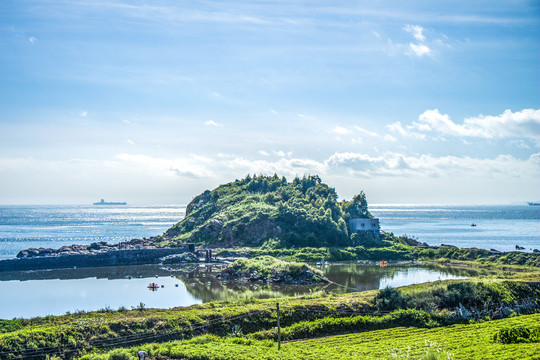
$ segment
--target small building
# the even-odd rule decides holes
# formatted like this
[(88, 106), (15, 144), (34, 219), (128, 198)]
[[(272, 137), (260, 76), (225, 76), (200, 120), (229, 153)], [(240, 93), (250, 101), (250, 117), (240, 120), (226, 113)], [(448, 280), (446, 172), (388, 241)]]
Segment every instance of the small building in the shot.
[(351, 233), (360, 232), (370, 232), (376, 235), (380, 235), (380, 227), (378, 218), (356, 218), (349, 220), (349, 226)]

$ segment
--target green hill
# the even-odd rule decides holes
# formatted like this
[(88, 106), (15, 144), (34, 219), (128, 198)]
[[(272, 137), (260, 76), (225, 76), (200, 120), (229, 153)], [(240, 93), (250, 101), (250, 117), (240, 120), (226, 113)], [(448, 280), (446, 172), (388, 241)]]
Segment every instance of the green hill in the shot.
[(336, 190), (321, 182), (320, 176), (297, 177), (291, 182), (277, 176), (252, 176), (222, 185), (211, 191), (206, 191), (195, 198), (187, 205), (185, 218), (167, 231), (162, 238), (172, 245), (177, 245), (181, 243), (193, 243), (224, 247), (243, 246), (262, 246), (268, 248), (298, 247), (351, 246), (354, 239), (349, 232), (347, 225), (349, 218), (371, 218), (365, 195), (362, 191), (350, 201), (338, 201)]

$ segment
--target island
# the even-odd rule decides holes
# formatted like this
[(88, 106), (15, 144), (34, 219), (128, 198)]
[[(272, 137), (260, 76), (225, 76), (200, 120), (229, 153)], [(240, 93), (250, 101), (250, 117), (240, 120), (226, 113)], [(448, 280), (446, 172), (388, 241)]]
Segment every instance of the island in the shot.
[(185, 217), (161, 235), (114, 244), (102, 242), (85, 245), (64, 246), (58, 249), (27, 249), (19, 252), (16, 259), (0, 260), (0, 271), (79, 267), (152, 264), (162, 263), (166, 257), (177, 254), (213, 251), (213, 255), (223, 258), (253, 257), (267, 255), (277, 257), (286, 257), (294, 261), (319, 261), (323, 258), (333, 261), (370, 260), (402, 261), (421, 260), (454, 261), (472, 261), (505, 265), (524, 265), (540, 267), (540, 252), (527, 253), (518, 251), (508, 252), (480, 249), (460, 249), (450, 245), (431, 246), (406, 236), (396, 236), (380, 229), (379, 222), (369, 211), (366, 195), (362, 190), (350, 200), (340, 200), (335, 189), (326, 184), (316, 175), (297, 177), (290, 181), (275, 174), (271, 176), (248, 176), (203, 192), (187, 204)]
[[(34, 269), (75, 266), (98, 266), (102, 263), (122, 265), (161, 263), (163, 267), (182, 264), (198, 267), (200, 261), (228, 263), (217, 276), (221, 281), (242, 281), (254, 286), (281, 284), (310, 287), (310, 293), (280, 298), (227, 300), (170, 309), (148, 309), (143, 302), (129, 310), (121, 308), (26, 319), (0, 320), (0, 359), (70, 359), (91, 360), (135, 359), (137, 352), (143, 350), (150, 354), (150, 359), (320, 359), (322, 355), (333, 359), (368, 358), (410, 358), (427, 359), (492, 358), (537, 358), (540, 332), (540, 254), (477, 249), (461, 249), (451, 245), (431, 246), (406, 236), (396, 236), (380, 229), (378, 220), (369, 212), (366, 197), (362, 190), (350, 200), (339, 200), (335, 190), (322, 182), (318, 176), (307, 176), (287, 181), (283, 176), (249, 176), (204, 192), (193, 199), (186, 208), (186, 217), (159, 236), (115, 244), (99, 243), (69, 246), (58, 249), (30, 249), (21, 251), (15, 259), (0, 261), (0, 270)], [(326, 280), (313, 263), (324, 259), (332, 261), (375, 261), (383, 266), (394, 261), (419, 261), (472, 268), (477, 272), (468, 278), (341, 294), (325, 291)]]

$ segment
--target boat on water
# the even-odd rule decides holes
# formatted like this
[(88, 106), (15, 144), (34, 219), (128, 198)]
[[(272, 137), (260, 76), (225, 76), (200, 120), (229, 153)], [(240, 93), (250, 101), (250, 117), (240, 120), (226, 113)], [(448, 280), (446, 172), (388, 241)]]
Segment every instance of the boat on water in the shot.
[(155, 283), (151, 283), (146, 287), (150, 290), (153, 291), (157, 291), (159, 286), (157, 286), (159, 285)]
[(531, 206), (540, 206), (540, 203), (534, 202), (528, 202), (528, 205)]
[(127, 205), (127, 203), (125, 202), (105, 202), (104, 199), (102, 199), (100, 200), (102, 201), (93, 203), (93, 205)]

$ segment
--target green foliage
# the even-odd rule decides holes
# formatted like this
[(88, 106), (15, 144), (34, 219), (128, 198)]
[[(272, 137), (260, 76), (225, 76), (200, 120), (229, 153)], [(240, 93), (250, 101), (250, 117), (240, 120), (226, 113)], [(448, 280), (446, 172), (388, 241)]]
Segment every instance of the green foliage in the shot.
[(242, 258), (237, 260), (229, 266), (238, 271), (250, 273), (256, 272), (263, 275), (269, 275), (273, 273), (287, 273), (294, 277), (304, 274), (306, 270), (310, 270), (314, 273), (322, 276), (321, 270), (315, 268), (305, 263), (295, 262), (280, 260), (270, 256), (260, 256), (252, 259)]
[(500, 329), (493, 335), (493, 341), (505, 344), (528, 343), (535, 342), (540, 342), (540, 333), (539, 329), (531, 329), (522, 325), (517, 327), (505, 328)]
[[(420, 310), (409, 309), (405, 310), (402, 309), (383, 316), (373, 316), (367, 315), (363, 316), (343, 317), (329, 317), (308, 321), (303, 321), (281, 329), (281, 335), (283, 340), (289, 340), (311, 338), (354, 332), (361, 332), (403, 326), (426, 327), (435, 327), (455, 323), (456, 321), (449, 312), (430, 313)], [(277, 329), (258, 332), (248, 335), (251, 338), (260, 340), (265, 339), (270, 339), (277, 340)]]
[(481, 308), (501, 304), (512, 304), (526, 298), (540, 297), (540, 285), (536, 284), (529, 284), (513, 281), (487, 282), (463, 281), (452, 282), (429, 287), (420, 291), (410, 292), (404, 294), (400, 289), (388, 288), (380, 290), (374, 298), (373, 303), (375, 308), (380, 311), (385, 311), (403, 308), (411, 308), (432, 310), (433, 309), (453, 309), (461, 305), (468, 308), (473, 307)]
[(373, 301), (375, 308), (379, 311), (385, 311), (398, 309), (403, 308), (407, 305), (407, 298), (403, 296), (402, 292), (398, 289), (389, 287), (386, 287), (378, 292)]
[(5, 320), (1, 320), (0, 318), (0, 333), (7, 332), (11, 332), (19, 329), (23, 327), (21, 319)]
[(334, 189), (323, 183), (317, 175), (293, 179), (292, 183), (277, 176), (247, 176), (246, 178), (220, 186), (212, 191), (206, 191), (192, 200), (186, 209), (186, 217), (164, 234), (164, 240), (170, 245), (186, 242), (203, 243), (211, 245), (231, 246), (242, 245), (256, 247), (262, 246), (266, 249), (299, 247), (346, 246), (351, 245), (346, 221), (351, 217), (372, 217), (367, 208), (367, 202), (363, 191), (350, 202), (337, 203), (338, 196)]
[(136, 359), (136, 357), (126, 349), (115, 349), (109, 353), (109, 360), (132, 360)]
[(538, 358), (538, 343), (503, 344), (492, 341), (493, 334), (503, 328), (512, 328), (540, 322), (540, 314), (535, 314), (494, 321), (471, 324), (461, 324), (438, 328), (422, 327), (397, 327), (367, 331), (356, 334), (348, 334), (282, 344), (280, 351), (274, 343), (267, 340), (258, 340), (242, 338), (223, 338), (206, 336), (188, 341), (180, 341), (163, 344), (152, 344), (153, 354), (158, 360), (162, 355), (164, 359), (209, 360), (231, 360), (266, 359), (299, 360), (332, 359), (337, 360), (360, 359), (372, 360), (398, 358), (421, 359), (499, 359), (503, 360), (526, 359)]

